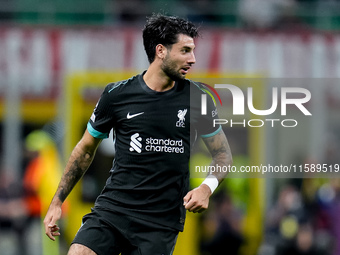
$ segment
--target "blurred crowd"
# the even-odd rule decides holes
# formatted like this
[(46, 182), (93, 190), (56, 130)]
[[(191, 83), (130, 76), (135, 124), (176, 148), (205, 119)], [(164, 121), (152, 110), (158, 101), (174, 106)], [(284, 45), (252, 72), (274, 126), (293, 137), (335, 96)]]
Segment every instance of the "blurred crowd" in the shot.
[(41, 211), (40, 200), (35, 186), (37, 181), (32, 180), (28, 168), (27, 172), (23, 171), (21, 178), (14, 178), (10, 171), (2, 169), (0, 172), (0, 246), (1, 254), (10, 255), (22, 254), (25, 255), (32, 255), (36, 252), (41, 253), (40, 230), (39, 224), (40, 220), (40, 209)]
[(340, 179), (333, 179), (328, 181), (316, 179), (302, 179), (300, 185), (291, 184), (282, 187), (278, 195), (277, 202), (268, 212), (267, 216), (265, 242), (263, 246), (267, 249), (267, 253), (263, 251), (263, 254), (270, 254), (268, 250), (272, 249), (277, 255), (303, 255), (336, 255), (340, 254), (339, 243), (340, 237), (339, 233), (340, 225), (339, 208), (340, 210)]
[[(43, 244), (44, 232), (41, 226), (42, 218), (47, 210), (49, 204), (60, 178), (62, 171), (57, 145), (55, 142), (55, 135), (53, 136), (45, 130), (34, 130), (26, 136), (22, 146), (23, 154), (21, 171), (19, 176), (15, 176), (10, 169), (0, 169), (0, 253), (4, 255), (36, 255), (43, 254)], [(67, 211), (67, 202), (64, 207), (64, 215)]]
[(9, 1), (5, 0), (0, 0), (0, 22), (10, 22), (19, 23), (60, 25), (71, 24), (77, 24), (119, 25), (144, 24), (145, 18), (153, 12), (160, 12), (179, 15), (206, 26), (221, 26), (259, 30), (276, 29), (312, 28), (333, 30), (339, 28), (339, 16), (340, 4), (338, 0), (180, 0), (171, 1), (167, 0), (133, 0), (129, 1), (119, 0), (98, 0), (94, 2), (89, 0), (58, 1), (22, 0)]
[[(256, 254), (261, 255), (340, 255), (340, 179), (327, 180), (313, 179), (304, 179), (302, 180), (292, 180), (281, 186), (275, 199), (275, 203), (265, 213), (263, 221), (265, 227), (265, 231), (262, 242)], [(214, 196), (210, 210), (201, 216), (201, 235), (200, 250), (202, 255), (220, 255), (224, 254), (233, 255), (240, 255), (245, 254), (241, 247), (246, 243), (242, 230), (242, 219), (244, 214), (235, 204), (228, 193), (222, 191)]]

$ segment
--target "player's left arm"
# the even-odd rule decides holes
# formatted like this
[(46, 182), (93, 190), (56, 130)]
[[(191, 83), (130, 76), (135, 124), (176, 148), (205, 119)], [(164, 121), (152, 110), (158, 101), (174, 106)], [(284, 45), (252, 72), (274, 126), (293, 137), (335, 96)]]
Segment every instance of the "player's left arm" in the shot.
[(212, 156), (212, 161), (210, 165), (216, 167), (213, 169), (224, 169), (224, 171), (215, 171), (209, 175), (205, 181), (198, 187), (188, 192), (184, 199), (184, 205), (187, 210), (191, 212), (201, 212), (207, 209), (209, 204), (209, 199), (212, 194), (212, 191), (209, 185), (205, 184), (207, 180), (209, 184), (216, 182), (216, 185), (219, 185), (224, 179), (228, 173), (225, 169), (228, 169), (228, 166), (232, 165), (232, 156), (228, 141), (222, 129), (215, 135), (207, 138), (202, 138), (206, 145)]

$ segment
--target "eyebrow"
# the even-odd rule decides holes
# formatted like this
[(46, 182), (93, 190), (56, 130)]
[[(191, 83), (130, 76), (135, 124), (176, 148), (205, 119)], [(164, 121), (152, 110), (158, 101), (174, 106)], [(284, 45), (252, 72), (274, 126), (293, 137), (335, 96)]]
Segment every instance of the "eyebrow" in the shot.
[(183, 46), (182, 49), (185, 49), (194, 50), (195, 46), (193, 47), (187, 46)]

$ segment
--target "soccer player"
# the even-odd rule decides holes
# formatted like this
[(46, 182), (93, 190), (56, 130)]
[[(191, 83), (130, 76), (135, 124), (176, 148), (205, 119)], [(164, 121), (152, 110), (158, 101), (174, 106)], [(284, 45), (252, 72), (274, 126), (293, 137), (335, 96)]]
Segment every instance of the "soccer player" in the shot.
[(194, 50), (194, 38), (198, 36), (198, 30), (192, 23), (180, 18), (155, 14), (148, 18), (143, 31), (143, 42), (150, 65), (146, 71), (127, 80), (108, 84), (101, 96), (88, 123), (85, 133), (72, 152), (65, 169), (44, 221), (46, 235), (53, 240), (60, 234), (56, 222), (61, 218), (61, 205), (76, 184), (86, 171), (90, 164), (102, 139), (107, 138), (110, 130), (114, 129), (116, 140), (115, 145), (116, 153), (110, 175), (91, 212), (83, 217), (82, 225), (75, 237), (69, 250), (68, 255), (112, 255), (120, 254), (127, 255), (168, 255), (172, 254), (179, 231), (183, 231), (186, 209), (190, 212), (201, 212), (208, 208), (209, 198), (217, 186), (225, 177), (226, 173), (215, 172), (209, 175), (199, 187), (189, 191), (189, 162), (190, 148), (197, 136), (201, 136), (212, 156), (212, 165), (229, 166), (232, 162), (230, 148), (221, 126), (213, 126), (213, 118), (217, 117), (215, 105), (208, 95), (206, 106), (207, 114), (201, 114), (201, 96), (208, 89), (203, 85), (184, 78), (195, 61)]

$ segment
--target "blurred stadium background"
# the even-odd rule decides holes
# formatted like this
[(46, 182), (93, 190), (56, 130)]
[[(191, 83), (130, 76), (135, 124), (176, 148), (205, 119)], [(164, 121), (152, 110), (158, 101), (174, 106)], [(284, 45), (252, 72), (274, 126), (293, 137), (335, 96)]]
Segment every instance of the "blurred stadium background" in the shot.
[[(340, 103), (340, 37), (338, 31), (340, 27), (340, 1), (334, 0), (137, 0), (81, 0), (0, 0), (0, 228), (0, 255), (65, 254), (69, 244), (80, 225), (82, 215), (88, 211), (106, 179), (114, 154), (110, 145), (103, 143), (89, 171), (65, 204), (61, 238), (56, 244), (48, 241), (41, 229), (41, 217), (45, 212), (58, 183), (65, 162), (72, 148), (80, 137), (103, 86), (109, 82), (129, 77), (147, 68), (148, 64), (142, 44), (141, 32), (146, 16), (156, 11), (185, 17), (201, 26), (203, 36), (196, 41), (196, 63), (191, 74), (191, 78), (237, 76), (245, 78), (262, 77), (276, 79), (305, 78), (317, 80), (317, 86), (310, 85), (313, 98), (309, 106), (318, 117), (310, 119), (296, 129), (261, 129), (237, 128), (225, 130), (233, 150), (235, 165), (258, 164), (263, 160), (272, 164), (339, 163), (340, 131), (339, 107)], [(270, 255), (301, 254), (340, 255), (340, 182), (338, 178), (228, 178), (214, 195), (209, 211), (201, 215), (189, 214), (185, 232), (180, 235), (175, 254), (204, 255), (226, 254), (231, 255)], [(199, 184), (201, 180), (191, 178), (192, 186)], [(196, 157), (204, 163), (204, 151)], [(263, 83), (262, 87), (266, 92), (270, 84)]]

